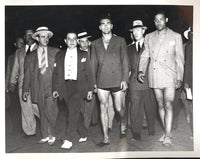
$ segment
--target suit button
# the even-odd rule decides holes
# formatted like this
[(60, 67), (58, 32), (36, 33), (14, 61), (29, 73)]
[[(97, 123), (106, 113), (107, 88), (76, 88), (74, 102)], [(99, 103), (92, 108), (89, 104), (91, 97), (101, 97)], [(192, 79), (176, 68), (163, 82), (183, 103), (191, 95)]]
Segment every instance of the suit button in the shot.
[(152, 69), (155, 70), (155, 68)]
[(163, 61), (166, 62), (166, 60)]
[(157, 62), (157, 60), (154, 61)]

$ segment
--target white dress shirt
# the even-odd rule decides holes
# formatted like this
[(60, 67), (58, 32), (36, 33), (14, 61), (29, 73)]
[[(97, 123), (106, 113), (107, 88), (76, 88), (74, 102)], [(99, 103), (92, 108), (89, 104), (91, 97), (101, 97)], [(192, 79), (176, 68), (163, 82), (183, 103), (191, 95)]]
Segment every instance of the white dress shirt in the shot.
[[(30, 48), (30, 51), (33, 51), (34, 46), (35, 48), (36, 43), (33, 43)], [(25, 46), (25, 50), (27, 53), (27, 51), (29, 47), (30, 46), (26, 44)]]
[(65, 79), (66, 80), (77, 80), (77, 48), (73, 48), (75, 49), (67, 49), (65, 56), (64, 63)]
[(139, 42), (140, 46), (141, 49), (144, 42), (144, 38), (143, 38), (140, 40), (135, 42), (136, 46), (136, 50), (138, 51), (138, 44)]
[(38, 60), (39, 68), (41, 68), (42, 55), (43, 49), (44, 48), (45, 52), (45, 55), (46, 67), (48, 67), (48, 60), (47, 47), (39, 47), (38, 46), (37, 52), (38, 56)]

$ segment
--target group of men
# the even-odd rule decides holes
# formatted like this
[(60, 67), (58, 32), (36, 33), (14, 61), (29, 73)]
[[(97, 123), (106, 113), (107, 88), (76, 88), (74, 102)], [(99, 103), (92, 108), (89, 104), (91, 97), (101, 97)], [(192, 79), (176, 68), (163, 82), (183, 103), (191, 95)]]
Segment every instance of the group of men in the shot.
[[(79, 131), (80, 137), (79, 142), (83, 142), (87, 141), (88, 133), (87, 131), (91, 121), (91, 115), (94, 108), (94, 100), (97, 94), (100, 105), (100, 116), (103, 133), (103, 141), (97, 144), (100, 147), (110, 144), (109, 133), (112, 127), (112, 122), (114, 114), (114, 107), (120, 118), (120, 138), (126, 138), (127, 122), (127, 117), (129, 114), (132, 136), (132, 141), (141, 140), (142, 123), (144, 118), (144, 111), (146, 116), (148, 124), (149, 135), (155, 135), (154, 126), (156, 115), (156, 108), (157, 102), (160, 117), (162, 122), (163, 130), (163, 134), (159, 140), (165, 146), (172, 146), (172, 132), (173, 110), (172, 103), (174, 99), (176, 89), (180, 87), (183, 80), (184, 66), (184, 56), (183, 45), (181, 35), (173, 31), (167, 27), (168, 19), (163, 11), (155, 13), (154, 22), (157, 30), (144, 36), (145, 32), (147, 28), (141, 20), (134, 20), (130, 32), (134, 39), (133, 43), (127, 47), (125, 39), (112, 33), (113, 26), (111, 18), (107, 16), (100, 17), (99, 28), (103, 36), (92, 42), (90, 50), (90, 41), (87, 39), (91, 37), (85, 32), (77, 35), (74, 31), (68, 32), (64, 40), (67, 46), (67, 50), (60, 50), (56, 48), (48, 46), (49, 40), (54, 34), (46, 27), (40, 27), (34, 32), (31, 30), (27, 30), (25, 36), (26, 45), (16, 51), (9, 84), (9, 89), (13, 90), (18, 80), (19, 97), (22, 110), (22, 125), (24, 132), (28, 135), (34, 135), (36, 132), (36, 126), (35, 115), (40, 119), (42, 139), (38, 143), (47, 143), (52, 146), (56, 141), (55, 126), (58, 112), (57, 99), (64, 100), (68, 109), (68, 125), (61, 148), (70, 149), (73, 145), (72, 139), (75, 131)], [(76, 47), (79, 43), (80, 48)]]

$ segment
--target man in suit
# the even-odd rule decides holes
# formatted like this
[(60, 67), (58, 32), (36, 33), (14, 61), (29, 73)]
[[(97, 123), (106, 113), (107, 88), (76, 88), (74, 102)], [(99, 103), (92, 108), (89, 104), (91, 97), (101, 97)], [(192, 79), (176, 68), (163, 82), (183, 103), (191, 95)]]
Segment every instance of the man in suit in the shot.
[[(130, 72), (129, 85), (128, 89), (130, 94), (129, 96), (131, 104), (130, 105), (131, 109), (130, 107), (131, 113), (130, 111), (131, 127), (132, 134), (133, 136), (132, 141), (141, 140), (141, 133), (144, 115), (144, 109), (147, 118), (149, 133), (149, 135), (154, 135), (154, 127), (156, 112), (156, 103), (155, 98), (153, 92), (148, 86), (148, 80), (145, 76), (144, 81), (144, 83), (140, 83), (137, 79), (138, 70), (138, 66), (140, 57), (141, 56), (144, 49), (144, 34), (147, 28), (146, 26), (143, 26), (143, 22), (140, 20), (134, 20), (132, 28), (128, 31), (131, 31), (135, 40), (135, 42), (128, 46), (129, 68)], [(146, 73), (147, 75), (147, 70)]]
[[(96, 94), (94, 94), (92, 100), (90, 101), (85, 100), (84, 111), (84, 122), (86, 127), (89, 127), (90, 123), (95, 124), (97, 123), (99, 118), (98, 117), (98, 111), (97, 107)], [(90, 50), (91, 42), (90, 43), (89, 39), (91, 36), (86, 32), (82, 32), (78, 34), (78, 43), (80, 46), (80, 50), (82, 50), (88, 52), (88, 56), (91, 57), (91, 48)], [(109, 97), (109, 102), (110, 106), (108, 108), (108, 119), (109, 124), (108, 125), (110, 131), (112, 128), (113, 121), (115, 113), (114, 110), (111, 94)]]
[(24, 35), (26, 45), (25, 46), (21, 48), (16, 50), (15, 55), (14, 62), (11, 73), (10, 80), (9, 88), (12, 92), (14, 90), (15, 86), (17, 83), (18, 81), (18, 91), (19, 99), (21, 107), (22, 123), (22, 127), (26, 135), (35, 135), (36, 133), (36, 121), (35, 116), (39, 117), (39, 115), (38, 106), (35, 104), (33, 104), (29, 94), (26, 102), (23, 101), (22, 96), (22, 88), (24, 76), (24, 60), (26, 56), (27, 55), (32, 51), (33, 51), (37, 48), (37, 44), (36, 44), (34, 39), (32, 39), (33, 30), (28, 29), (28, 30), (25, 31), (25, 37)]
[[(6, 97), (6, 102), (5, 100), (6, 108), (6, 118), (6, 122), (9, 122), (9, 119), (11, 119), (10, 125), (6, 123), (6, 128), (10, 128), (8, 132), (19, 133), (21, 129), (21, 120), (16, 120), (16, 116), (19, 119), (21, 119), (21, 111), (19, 103), (18, 92), (18, 91), (15, 87), (15, 90), (10, 91), (9, 89), (9, 85), (11, 73), (13, 66), (14, 62), (15, 54), (11, 53), (13, 54), (9, 55), (7, 62), (5, 81)], [(15, 53), (17, 49), (19, 49), (24, 46), (24, 39), (21, 37), (17, 37), (15, 40), (14, 45), (16, 49), (15, 51)]]
[[(144, 45), (145, 43), (145, 49), (141, 56), (139, 64), (139, 69), (138, 78), (143, 84), (146, 69), (149, 63), (149, 69), (148, 75), (149, 87), (154, 89), (156, 99), (158, 103), (159, 113), (162, 123), (164, 130), (163, 136), (159, 139), (163, 144), (165, 146), (172, 146), (171, 139), (172, 135), (173, 108), (172, 103), (174, 100), (175, 94), (175, 90), (181, 86), (181, 81), (183, 80), (184, 62), (184, 57), (182, 40), (181, 35), (173, 31), (167, 27), (168, 18), (166, 16), (164, 11), (160, 11), (155, 14), (154, 18), (154, 22), (157, 30), (153, 32), (146, 35)], [(150, 58), (150, 64), (149, 62)]]
[(33, 39), (37, 40), (39, 45), (37, 49), (32, 52), (25, 58), (24, 69), (23, 97), (24, 101), (28, 100), (29, 93), (31, 96), (32, 102), (38, 104), (39, 111), (40, 115), (40, 122), (42, 138), (39, 142), (40, 143), (44, 143), (48, 142), (49, 146), (54, 144), (56, 139), (55, 136), (54, 128), (57, 116), (58, 110), (56, 100), (53, 99), (52, 92), (52, 75), (54, 67), (55, 58), (56, 54), (59, 50), (59, 49), (52, 47), (48, 46), (49, 40), (53, 35), (53, 33), (46, 27), (39, 27), (36, 31), (32, 36)]
[(102, 125), (104, 138), (103, 141), (98, 144), (98, 146), (104, 146), (109, 144), (110, 142), (108, 134), (108, 117), (107, 113), (109, 104), (108, 101), (110, 93), (113, 95), (114, 103), (116, 110), (120, 115), (121, 123), (120, 136), (121, 138), (125, 137), (126, 124), (125, 119), (125, 92), (127, 88), (128, 76), (128, 67), (127, 50), (127, 46), (124, 38), (117, 36), (113, 35), (112, 32), (113, 24), (112, 24), (110, 16), (103, 16), (100, 20), (99, 28), (102, 33), (102, 37), (92, 42), (91, 53), (92, 58), (91, 59), (92, 61), (93, 75), (95, 83), (94, 87), (97, 89), (97, 94), (100, 102), (101, 118)]
[(65, 41), (67, 45), (67, 49), (59, 52), (56, 57), (55, 65), (55, 69), (53, 73), (53, 97), (58, 98), (59, 96), (59, 100), (64, 99), (68, 109), (68, 126), (64, 137), (64, 141), (61, 148), (65, 149), (69, 149), (74, 145), (72, 140), (77, 129), (80, 134), (79, 142), (85, 142), (87, 139), (87, 130), (84, 124), (84, 118), (80, 108), (84, 105), (84, 100), (92, 100), (93, 81), (92, 74), (89, 57), (87, 52), (77, 49), (77, 37), (76, 33), (72, 31), (67, 33)]

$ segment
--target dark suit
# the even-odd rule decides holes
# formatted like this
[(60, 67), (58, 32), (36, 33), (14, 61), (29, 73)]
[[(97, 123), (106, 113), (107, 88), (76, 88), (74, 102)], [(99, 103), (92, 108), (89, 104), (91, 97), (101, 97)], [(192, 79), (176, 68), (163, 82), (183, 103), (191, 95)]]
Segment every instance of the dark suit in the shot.
[(53, 135), (54, 137), (54, 129), (55, 123), (57, 116), (58, 110), (56, 102), (53, 98), (52, 93), (52, 75), (54, 67), (55, 58), (56, 54), (59, 50), (59, 49), (51, 47), (47, 47), (48, 65), (45, 74), (41, 75), (40, 70), (38, 62), (38, 57), (37, 53), (38, 49), (34, 51), (29, 55), (26, 56), (25, 60), (24, 75), (23, 92), (31, 92), (31, 98), (33, 103), (37, 103), (38, 105), (40, 114), (41, 130), (43, 138), (48, 137), (46, 136)]
[(140, 135), (141, 134), (143, 118), (144, 118), (144, 109), (147, 118), (148, 124), (149, 132), (153, 132), (154, 131), (154, 127), (156, 111), (156, 103), (155, 98), (153, 92), (149, 87), (148, 89), (148, 82), (147, 75), (144, 79), (144, 83), (140, 83), (137, 79), (138, 71), (139, 60), (143, 50), (144, 50), (144, 44), (139, 52), (137, 52), (135, 43), (133, 44), (128, 46), (129, 67), (129, 69), (131, 73), (129, 80), (129, 89), (128, 87), (129, 92), (129, 96), (131, 104), (130, 103), (131, 109), (130, 115), (131, 123), (131, 128), (134, 138), (134, 134), (136, 133)]
[(91, 58), (93, 71), (94, 81), (98, 88), (103, 88), (120, 87), (121, 81), (125, 81), (128, 82), (128, 67), (127, 50), (127, 46), (124, 38), (117, 36), (113, 35), (108, 46), (107, 50), (105, 49), (102, 38), (100, 38), (92, 42), (91, 51)]
[(81, 107), (84, 103), (83, 104), (84, 99), (86, 99), (88, 91), (92, 91), (93, 89), (93, 84), (92, 73), (89, 58), (87, 52), (77, 49), (77, 56), (78, 60), (77, 65), (78, 63), (77, 70), (77, 80), (72, 81), (68, 80), (65, 80), (64, 75), (64, 63), (66, 52), (66, 51), (67, 50), (61, 51), (57, 54), (56, 59), (55, 69), (53, 73), (53, 91), (57, 91), (59, 95), (60, 100), (64, 99), (68, 108), (69, 115), (68, 116), (68, 127), (66, 132), (65, 137), (67, 140), (71, 140), (73, 138), (74, 132), (78, 129), (79, 132), (82, 137), (85, 137), (87, 134), (86, 129), (83, 123), (83, 116), (81, 113)]

